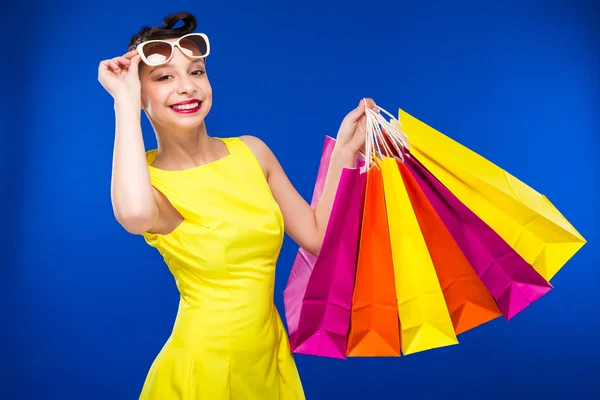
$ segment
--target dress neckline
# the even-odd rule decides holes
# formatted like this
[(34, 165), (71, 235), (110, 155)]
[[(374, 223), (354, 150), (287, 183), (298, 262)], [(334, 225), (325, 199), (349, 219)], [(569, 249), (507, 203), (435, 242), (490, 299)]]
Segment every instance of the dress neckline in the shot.
[(225, 146), (227, 150), (227, 154), (224, 156), (216, 160), (207, 163), (192, 167), (178, 170), (168, 170), (155, 167), (152, 164), (156, 157), (157, 153), (157, 149), (149, 150), (147, 153), (147, 163), (149, 168), (156, 171), (167, 173), (178, 173), (189, 172), (214, 166), (226, 160), (232, 156), (232, 152), (231, 148), (225, 139), (216, 137), (213, 138), (221, 141)]

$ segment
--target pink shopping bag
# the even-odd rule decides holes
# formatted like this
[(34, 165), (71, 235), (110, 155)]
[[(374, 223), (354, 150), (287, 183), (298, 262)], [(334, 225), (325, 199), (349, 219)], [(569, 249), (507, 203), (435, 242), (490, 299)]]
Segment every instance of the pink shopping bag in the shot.
[[(324, 239), (319, 256), (314, 257), (302, 249), (298, 251), (288, 282), (284, 291), (284, 302), (292, 352), (338, 358), (346, 358), (347, 335), (349, 328), (353, 292), (366, 179), (366, 174), (361, 173), (357, 163), (357, 168), (343, 170), (337, 190)], [(320, 168), (313, 196), (312, 206), (315, 206), (322, 192), (335, 140), (327, 136), (322, 156)]]
[(552, 289), (551, 285), (491, 228), (435, 178), (414, 156), (410, 156), (405, 163), (432, 205), (469, 261), (474, 270), (497, 303), (504, 316), (507, 320), (513, 317)]

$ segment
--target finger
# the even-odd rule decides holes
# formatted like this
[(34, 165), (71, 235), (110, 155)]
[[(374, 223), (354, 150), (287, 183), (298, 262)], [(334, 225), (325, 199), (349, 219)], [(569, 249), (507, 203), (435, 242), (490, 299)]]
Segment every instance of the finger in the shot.
[(99, 80), (103, 79), (100, 77), (115, 77), (117, 76), (113, 70), (110, 67), (108, 62), (103, 62), (99, 65), (98, 74)]
[(138, 54), (138, 51), (135, 49), (124, 54), (123, 57), (130, 59), (134, 57), (134, 56)]
[(359, 129), (356, 131), (360, 134), (357, 136), (361, 136), (364, 137), (366, 133), (366, 117), (364, 114), (358, 121), (358, 125)]
[(373, 99), (369, 98), (366, 99), (367, 103), (367, 107), (373, 111), (377, 113), (380, 113), (380, 108), (378, 107), (377, 106)]
[(131, 63), (131, 59), (127, 58), (123, 56), (118, 58), (118, 63), (124, 66), (129, 66)]
[(141, 60), (141, 58), (138, 53), (131, 58), (130, 68), (133, 68), (134, 66), (137, 68)]
[(131, 58), (131, 62), (128, 68), (128, 72), (134, 76), (139, 76), (139, 64), (141, 59), (139, 55), (137, 54)]
[(109, 63), (109, 65), (111, 69), (116, 71), (120, 70), (118, 63), (113, 60), (110, 60)]
[(366, 123), (366, 117), (363, 118), (360, 118), (358, 122), (358, 127), (355, 132), (351, 140), (353, 147), (358, 148), (363, 147), (366, 140), (366, 134), (367, 130)]
[(113, 74), (112, 72), (105, 61), (103, 61), (99, 63), (98, 70), (98, 80), (101, 81), (103, 77), (109, 75)]
[(108, 60), (104, 60), (99, 63), (99, 70), (107, 70), (111, 69), (109, 67)]
[(119, 57), (115, 57), (112, 59), (110, 60), (120, 67), (121, 61), (121, 56), (117, 56)]
[(361, 100), (356, 108), (348, 113), (346, 117), (347, 120), (354, 123), (362, 116), (364, 115), (365, 111), (365, 105), (363, 100)]
[(130, 60), (124, 61), (121, 59), (119, 59), (119, 61), (117, 63), (121, 69), (120, 70), (120, 74), (122, 75), (127, 73), (129, 69), (131, 63)]
[(127, 57), (123, 56), (119, 58), (121, 62), (127, 63), (127, 65), (132, 65), (139, 62), (140, 58), (139, 54), (134, 54), (133, 56), (129, 57)]
[(108, 61), (108, 62), (110, 69), (116, 73), (119, 73), (121, 69), (117, 63), (114, 61), (112, 60)]

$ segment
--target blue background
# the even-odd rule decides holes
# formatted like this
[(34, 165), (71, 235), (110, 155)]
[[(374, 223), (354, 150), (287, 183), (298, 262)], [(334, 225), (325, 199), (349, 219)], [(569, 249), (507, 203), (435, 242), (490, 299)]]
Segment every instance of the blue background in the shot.
[[(365, 95), (395, 115), (399, 106), (498, 164), (549, 197), (589, 242), (552, 281), (556, 289), (508, 323), (501, 318), (460, 336), (461, 344), (397, 359), (353, 359), (342, 361), (296, 355), (308, 399), (477, 399), (532, 398), (600, 398), (600, 389), (594, 381), (600, 374), (598, 235), (600, 92), (600, 7), (596, 1), (410, 1), (268, 2), (164, 1), (128, 2), (107, 0), (93, 6), (82, 2), (16, 2), (5, 7), (1, 32), (4, 38), (2, 129), (0, 156), (3, 214), (0, 294), (2, 318), (2, 399), (136, 399), (148, 369), (170, 332), (179, 300), (174, 283), (157, 252), (119, 226), (112, 214), (109, 189), (114, 128), (113, 100), (96, 81), (99, 61), (125, 52), (129, 38), (144, 24), (157, 25), (167, 13), (184, 10), (197, 14), (200, 30), (211, 36), (212, 52), (207, 71), (214, 89), (214, 105), (207, 121), (211, 136), (257, 135), (270, 145), (299, 191), (309, 201), (325, 134), (334, 136), (343, 117)], [(276, 304), (283, 315), (282, 293), (297, 247), (286, 237), (277, 272)], [(156, 145), (153, 133), (144, 116), (144, 134), (148, 150)]]

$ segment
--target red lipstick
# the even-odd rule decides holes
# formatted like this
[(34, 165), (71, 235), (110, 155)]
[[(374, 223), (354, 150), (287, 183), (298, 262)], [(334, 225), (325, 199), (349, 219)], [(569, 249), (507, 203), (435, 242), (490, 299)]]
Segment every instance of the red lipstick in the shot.
[(202, 102), (198, 99), (191, 99), (174, 104), (168, 107), (174, 111), (178, 113), (185, 114), (189, 114), (197, 112), (201, 107)]

